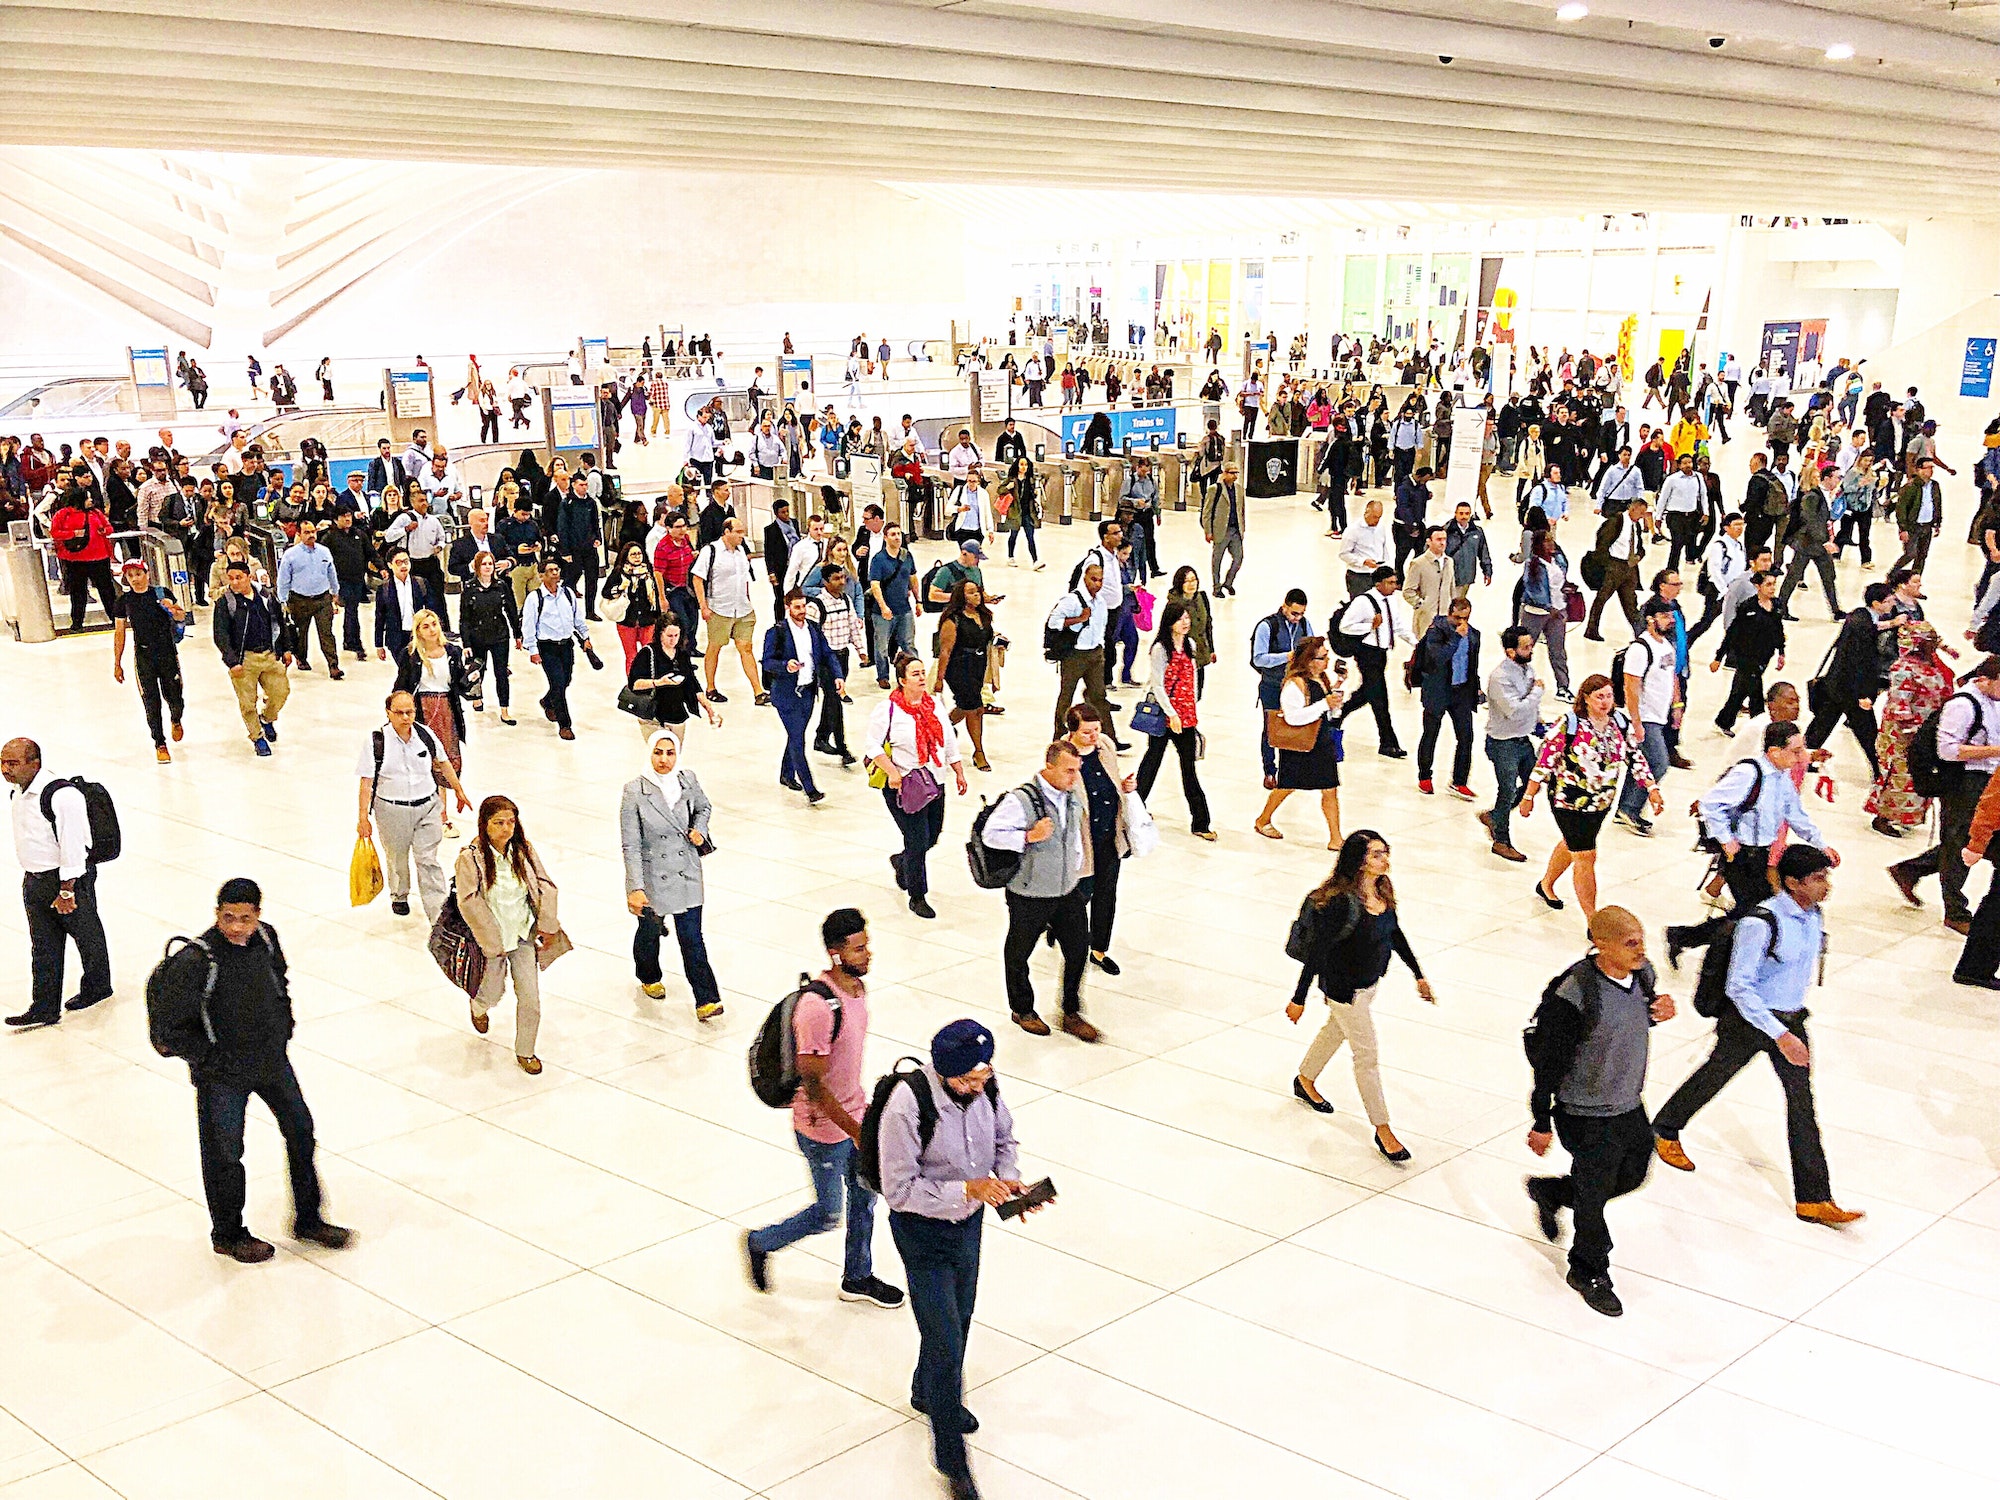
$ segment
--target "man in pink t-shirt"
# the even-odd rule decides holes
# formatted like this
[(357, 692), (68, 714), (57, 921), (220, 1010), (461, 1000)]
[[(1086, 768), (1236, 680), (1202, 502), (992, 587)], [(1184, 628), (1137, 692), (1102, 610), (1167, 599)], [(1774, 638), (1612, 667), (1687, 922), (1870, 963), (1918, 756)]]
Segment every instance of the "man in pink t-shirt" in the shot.
[(757, 1292), (770, 1292), (769, 1255), (808, 1236), (829, 1231), (841, 1223), (844, 1192), (847, 1228), (840, 1298), (892, 1309), (902, 1306), (904, 1293), (873, 1275), (871, 1250), (876, 1197), (854, 1177), (854, 1160), (868, 1097), (861, 1078), (868, 1021), (864, 980), (872, 960), (864, 916), (855, 908), (840, 908), (827, 916), (820, 931), (831, 965), (797, 1001), (793, 1019), (801, 1085), (791, 1104), (795, 1137), (808, 1165), (816, 1200), (783, 1222), (746, 1232), (743, 1243), (748, 1277)]

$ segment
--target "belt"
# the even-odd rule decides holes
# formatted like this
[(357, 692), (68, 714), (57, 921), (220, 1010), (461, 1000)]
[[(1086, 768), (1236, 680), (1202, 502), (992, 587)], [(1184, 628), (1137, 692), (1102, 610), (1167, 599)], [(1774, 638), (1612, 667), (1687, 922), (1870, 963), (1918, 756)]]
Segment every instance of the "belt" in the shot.
[(436, 794), (434, 793), (424, 798), (412, 801), (382, 797), (377, 797), (377, 801), (391, 805), (407, 807), (423, 807), (435, 800)]

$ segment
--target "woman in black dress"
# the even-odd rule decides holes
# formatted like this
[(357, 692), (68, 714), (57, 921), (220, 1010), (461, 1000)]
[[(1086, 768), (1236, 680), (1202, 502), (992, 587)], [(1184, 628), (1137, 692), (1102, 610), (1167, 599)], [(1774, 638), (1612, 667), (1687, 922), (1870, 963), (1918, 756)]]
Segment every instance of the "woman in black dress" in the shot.
[(964, 578), (954, 586), (940, 621), (933, 692), (949, 689), (952, 703), (950, 723), (964, 723), (974, 748), (974, 766), (982, 771), (991, 769), (983, 750), (984, 685), (993, 633), (991, 615), (980, 584)]
[(651, 708), (649, 713), (640, 716), (643, 728), (649, 735), (659, 726), (678, 730), (696, 715), (705, 716), (713, 726), (720, 728), (722, 720), (699, 691), (698, 674), (692, 660), (692, 647), (678, 616), (671, 611), (660, 615), (649, 643), (638, 648), (628, 670), (628, 688)]
[[(1341, 749), (1336, 717), (1344, 695), (1339, 680), (1345, 674), (1345, 662), (1334, 663), (1325, 637), (1307, 636), (1293, 648), (1281, 687), (1279, 710), (1283, 725), (1272, 722), (1270, 739), (1278, 748), (1277, 788), (1271, 792), (1253, 828), (1264, 837), (1277, 839), (1283, 836), (1272, 824), (1272, 817), (1293, 791), (1318, 791), (1328, 831), (1328, 849), (1338, 849), (1342, 844), (1338, 792)], [(1310, 744), (1290, 750), (1282, 742), (1288, 730), (1302, 742), (1310, 732)]]

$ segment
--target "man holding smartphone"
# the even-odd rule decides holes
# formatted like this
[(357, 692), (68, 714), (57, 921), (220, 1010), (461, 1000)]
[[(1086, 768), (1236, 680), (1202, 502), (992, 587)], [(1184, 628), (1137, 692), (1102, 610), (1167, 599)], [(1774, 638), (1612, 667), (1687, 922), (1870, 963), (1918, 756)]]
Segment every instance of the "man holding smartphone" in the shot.
[(979, 1425), (962, 1403), (964, 1358), (974, 1309), (984, 1208), (1003, 1204), (1027, 1191), (1017, 1176), (1017, 1151), (1010, 1112), (1000, 1096), (991, 1064), (994, 1053), (993, 1033), (975, 1020), (961, 1019), (944, 1026), (932, 1040), (930, 1063), (895, 1091), (881, 1111), (879, 1126), (880, 1176), (893, 1237), (906, 1268), (910, 1301), (921, 1335), (911, 1405), (931, 1420), (935, 1466), (949, 1481), (952, 1500), (977, 1500), (979, 1492), (970, 1473), (964, 1437)]

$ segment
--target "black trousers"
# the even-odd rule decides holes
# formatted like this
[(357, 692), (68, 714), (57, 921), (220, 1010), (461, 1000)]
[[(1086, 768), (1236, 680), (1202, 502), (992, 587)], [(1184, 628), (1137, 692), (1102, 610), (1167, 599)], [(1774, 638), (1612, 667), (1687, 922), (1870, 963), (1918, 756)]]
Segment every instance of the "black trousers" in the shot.
[(1914, 882), (1935, 874), (1939, 880), (1946, 917), (1956, 920), (1969, 920), (1972, 911), (1964, 893), (1969, 872), (1960, 855), (1970, 838), (1972, 820), (1988, 778), (1975, 772), (1961, 775), (1956, 784), (1937, 799), (1939, 814), (1939, 842), (1921, 854), (1891, 866)]
[(1167, 745), (1171, 742), (1179, 758), (1182, 786), (1192, 820), (1192, 831), (1202, 833), (1210, 830), (1210, 809), (1196, 769), (1197, 730), (1185, 726), (1179, 733), (1169, 733), (1152, 737), (1137, 773), (1137, 787), (1141, 800), (1150, 804), (1150, 795), (1162, 766)]
[(32, 987), (28, 1014), (50, 1023), (60, 1019), (66, 957), (66, 940), (75, 942), (82, 968), (79, 998), (99, 1001), (113, 992), (106, 938), (95, 900), (95, 869), (87, 870), (74, 884), (75, 910), (65, 915), (53, 906), (62, 884), (58, 871), (28, 872), (23, 876), (23, 900), (30, 940)]
[(149, 729), (156, 746), (166, 746), (167, 737), (160, 707), (164, 699), (172, 724), (179, 725), (182, 721), (185, 708), (183, 679), (177, 653), (172, 651), (157, 657), (142, 649), (135, 649), (134, 671)]
[(253, 1079), (230, 1078), (196, 1082), (198, 1138), (204, 1188), (211, 1219), (211, 1243), (220, 1248), (243, 1238), (247, 1232), (243, 1217), (246, 1198), (246, 1176), (243, 1165), (245, 1122), (249, 1097), (260, 1097), (270, 1110), (285, 1142), (293, 1195), (295, 1229), (309, 1228), (322, 1223), (321, 1189), (314, 1162), (316, 1146), (313, 1120), (289, 1060), (280, 1059), (272, 1071)]
[(1385, 750), (1401, 748), (1390, 713), (1386, 673), (1388, 654), (1386, 649), (1365, 644), (1357, 647), (1355, 658), (1360, 673), (1361, 685), (1358, 691), (1348, 698), (1341, 712), (1340, 721), (1342, 725), (1365, 705), (1372, 710), (1378, 733), (1378, 748)]
[(1571, 1173), (1560, 1177), (1537, 1177), (1530, 1180), (1538, 1199), (1573, 1211), (1573, 1236), (1568, 1262), (1571, 1272), (1592, 1279), (1608, 1276), (1612, 1240), (1604, 1214), (1609, 1202), (1639, 1188), (1645, 1181), (1654, 1154), (1652, 1129), (1642, 1107), (1616, 1116), (1581, 1116), (1557, 1108), (1553, 1117), (1556, 1133), (1571, 1158)]
[(1698, 511), (1669, 511), (1665, 518), (1667, 529), (1672, 540), (1668, 564), (1669, 569), (1678, 571), (1684, 552), (1691, 561), (1699, 557), (1698, 536), (1701, 528), (1702, 514)]
[(1417, 754), (1419, 780), (1432, 780), (1433, 761), (1443, 722), (1448, 716), (1453, 727), (1455, 742), (1451, 785), (1464, 786), (1469, 784), (1474, 734), (1473, 725), (1474, 702), (1462, 700), (1441, 709), (1424, 708), (1422, 718), (1422, 729)]
[(2000, 877), (1990, 881), (1985, 895), (1971, 916), (1969, 932), (1953, 971), (1956, 978), (1992, 979), (2000, 976)]
[[(814, 737), (814, 749), (845, 754), (848, 749), (844, 726), (844, 713), (839, 693), (834, 690), (834, 675), (822, 670), (819, 678), (820, 716)], [(849, 670), (848, 653), (845, 648), (835, 652), (840, 679), (844, 681)]]
[[(448, 626), (448, 595), (442, 557), (437, 552), (422, 560), (412, 559), (410, 564), (412, 576), (423, 580), (440, 616), (440, 623)], [(404, 622), (406, 630), (413, 622)]]
[(364, 641), (361, 624), (361, 607), (370, 597), (365, 581), (341, 582), (339, 593), (342, 616), (342, 648), (360, 658), (365, 659)]
[(1806, 729), (1806, 739), (1809, 749), (1822, 748), (1840, 723), (1845, 722), (1859, 742), (1871, 768), (1871, 775), (1879, 776), (1880, 768), (1876, 750), (1878, 727), (1873, 710), (1861, 708), (1858, 699), (1832, 700), (1823, 709), (1815, 709)]
[(920, 1332), (920, 1349), (912, 1383), (912, 1401), (932, 1414), (934, 1466), (951, 1477), (970, 1477), (960, 1414), (963, 1408), (963, 1367), (976, 1298), (984, 1208), (957, 1222), (894, 1210), (888, 1215), (891, 1233), (905, 1267), (911, 1309)]
[(1778, 518), (1761, 512), (1754, 512), (1746, 514), (1746, 525), (1743, 538), (1746, 559), (1755, 556), (1772, 538)]
[(1837, 545), (1844, 548), (1850, 545), (1858, 545), (1861, 563), (1866, 565), (1872, 562), (1871, 534), (1873, 519), (1872, 507), (1865, 503), (1848, 510), (1842, 517), (1837, 535)]
[(1093, 843), (1093, 875), (1080, 882), (1079, 889), (1088, 904), (1090, 951), (1097, 953), (1108, 953), (1116, 915), (1119, 882), (1122, 863), (1116, 851), (1114, 838)]
[[(1733, 901), (1735, 913), (1744, 913), (1770, 897), (1770, 846), (1741, 845), (1735, 857), (1721, 856), (1720, 873)], [(1718, 916), (1697, 924), (1668, 927), (1669, 936), (1687, 947), (1706, 947), (1718, 937), (1729, 916)]]
[(571, 728), (571, 720), (567, 692), (574, 675), (576, 648), (574, 640), (542, 640), (534, 644), (534, 652), (540, 656), (542, 669), (548, 684), (548, 690), (539, 702), (560, 728)]
[(72, 631), (81, 630), (84, 623), (89, 591), (94, 586), (108, 622), (113, 615), (117, 590), (111, 560), (99, 560), (91, 562), (62, 561), (61, 566), (70, 605)]
[(1739, 660), (1734, 664), (1730, 687), (1714, 723), (1726, 734), (1733, 732), (1738, 715), (1747, 712), (1753, 716), (1763, 709), (1765, 695), (1764, 674), (1768, 661), (1751, 662)]
[(581, 594), (584, 599), (586, 615), (594, 618), (597, 613), (597, 593), (600, 563), (596, 546), (591, 546), (577, 554), (564, 554), (562, 561), (563, 583), (575, 593), (580, 578), (583, 582)]
[(1047, 932), (1054, 935), (1063, 957), (1063, 1008), (1066, 1013), (1081, 1013), (1081, 982), (1090, 944), (1090, 920), (1082, 885), (1061, 897), (1026, 897), (1007, 891), (1008, 927), (1003, 946), (1005, 985), (1011, 1012), (1018, 1017), (1036, 1010), (1028, 962), (1038, 940)]
[[(1676, 1140), (1691, 1118), (1760, 1053), (1768, 1057), (1785, 1092), (1787, 1131), (1795, 1198), (1800, 1204), (1831, 1201), (1830, 1176), (1819, 1134), (1809, 1067), (1798, 1067), (1784, 1059), (1773, 1040), (1749, 1024), (1732, 1005), (1725, 1007), (1717, 1023), (1714, 1048), (1706, 1061), (1680, 1086), (1655, 1118), (1654, 1129), (1662, 1137)], [(1805, 1042), (1807, 1010), (1775, 1013), (1788, 1030)]]
[(1704, 574), (1698, 576), (1697, 587), (1704, 601), (1703, 611), (1700, 618), (1687, 632), (1690, 645), (1703, 634), (1721, 617), (1721, 593)]

